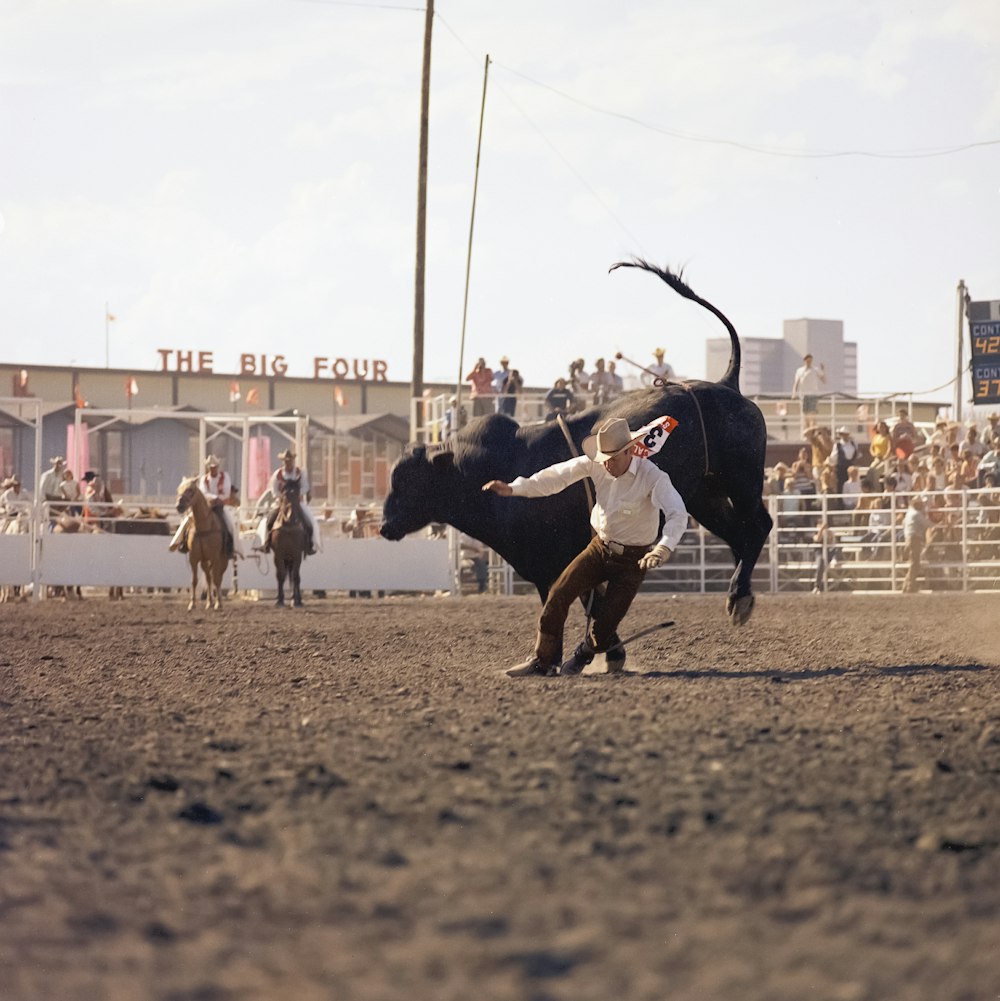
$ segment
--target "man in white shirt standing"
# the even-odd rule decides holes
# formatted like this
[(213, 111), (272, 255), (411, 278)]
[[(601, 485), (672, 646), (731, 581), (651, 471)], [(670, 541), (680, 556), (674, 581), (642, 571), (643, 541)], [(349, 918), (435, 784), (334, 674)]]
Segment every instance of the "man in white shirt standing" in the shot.
[[(563, 633), (568, 612), (575, 601), (605, 582), (608, 588), (597, 605), (586, 639), (560, 668), (563, 675), (577, 675), (598, 654), (607, 650), (647, 571), (667, 562), (687, 527), (688, 514), (666, 471), (632, 452), (638, 438), (623, 418), (611, 418), (583, 442), (584, 455), (550, 466), (529, 477), (518, 477), (510, 483), (492, 479), (481, 488), (508, 497), (538, 498), (554, 494), (589, 476), (597, 494), (590, 521), (595, 534), (589, 546), (574, 559), (553, 584), (539, 619), (534, 658), (506, 672), (512, 677), (556, 675), (562, 655)], [(660, 510), (666, 518), (662, 534), (655, 542)]]
[(665, 361), (665, 350), (661, 347), (657, 347), (653, 352), (656, 362), (645, 369), (642, 376), (642, 382), (644, 386), (652, 386), (657, 378), (666, 381), (673, 381), (675, 377), (675, 373), (673, 367)]
[(802, 413), (805, 420), (805, 415), (817, 413), (817, 398), (826, 382), (825, 365), (821, 362), (819, 369), (813, 367), (813, 356), (810, 352), (803, 356), (803, 365), (796, 370), (791, 391), (791, 399), (801, 398), (802, 404)]

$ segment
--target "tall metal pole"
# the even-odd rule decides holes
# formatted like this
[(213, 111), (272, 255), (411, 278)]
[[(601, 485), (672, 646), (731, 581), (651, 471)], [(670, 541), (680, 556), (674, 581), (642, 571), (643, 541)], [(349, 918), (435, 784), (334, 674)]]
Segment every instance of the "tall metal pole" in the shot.
[(467, 312), (475, 216), (477, 197), (481, 147), (490, 58), (488, 53), (485, 58), (484, 77), (476, 155), (472, 204), (467, 253), (459, 359), (456, 389), (456, 402), (454, 413), (459, 413), (463, 380), (464, 354)]
[(953, 398), (953, 411), (952, 420), (957, 421), (962, 421), (963, 376), (963, 353), (965, 312), (968, 295), (964, 280), (960, 280), (957, 287), (956, 347), (956, 377)]
[(109, 368), (109, 327), (110, 321), (109, 302), (106, 301), (105, 306), (105, 359), (105, 365), (106, 369)]
[[(421, 96), (418, 178), (418, 201), (417, 214), (413, 349), (411, 386), (411, 400), (422, 399), (423, 390), (424, 325), (427, 177), (431, 48), (434, 7), (434, 0), (427, 0), (425, 23)], [(416, 403), (411, 413), (410, 439), (416, 441), (417, 426), (424, 422), (422, 407)]]

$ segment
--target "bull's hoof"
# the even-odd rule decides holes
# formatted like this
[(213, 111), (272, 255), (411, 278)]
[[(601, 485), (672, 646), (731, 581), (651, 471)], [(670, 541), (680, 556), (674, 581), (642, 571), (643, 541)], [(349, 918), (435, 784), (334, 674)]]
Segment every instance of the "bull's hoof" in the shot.
[(754, 595), (750, 594), (737, 598), (730, 596), (727, 600), (727, 611), (730, 616), (732, 625), (741, 626), (747, 622), (751, 615), (754, 607), (755, 599)]

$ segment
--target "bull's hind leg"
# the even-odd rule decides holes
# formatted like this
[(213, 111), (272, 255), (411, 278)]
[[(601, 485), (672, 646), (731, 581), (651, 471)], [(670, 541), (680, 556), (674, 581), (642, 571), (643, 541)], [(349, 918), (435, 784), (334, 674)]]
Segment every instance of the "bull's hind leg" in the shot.
[(770, 516), (760, 499), (744, 500), (741, 509), (749, 512), (742, 517), (728, 496), (718, 493), (702, 493), (690, 507), (690, 513), (706, 528), (728, 544), (733, 553), (735, 568), (730, 584), (727, 599), (727, 611), (734, 625), (744, 625), (752, 613), (755, 601), (752, 589), (752, 574), (772, 524)]

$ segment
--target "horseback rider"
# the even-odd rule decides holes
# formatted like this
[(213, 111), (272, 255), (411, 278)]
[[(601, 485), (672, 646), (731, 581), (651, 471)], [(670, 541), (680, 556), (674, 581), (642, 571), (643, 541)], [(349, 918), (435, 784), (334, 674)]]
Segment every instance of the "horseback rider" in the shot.
[(286, 450), (280, 453), (278, 457), (283, 462), (272, 475), (268, 489), (275, 501), (264, 524), (262, 547), (264, 552), (271, 552), (271, 533), (280, 509), (280, 499), (284, 496), (285, 484), (290, 481), (297, 481), (299, 486), (300, 508), (303, 518), (303, 524), (307, 538), (306, 555), (316, 555), (316, 542), (319, 537), (314, 515), (308, 505), (310, 486), (308, 474), (295, 464), (296, 453), (291, 445)]
[(62, 513), (64, 497), (61, 487), (65, 465), (65, 458), (61, 456), (56, 456), (50, 459), (51, 467), (42, 474), (39, 480), (39, 494), (42, 501), (55, 507), (49, 511), (50, 524), (54, 524), (58, 517)]
[[(198, 485), (217, 518), (224, 537), (226, 557), (232, 559), (239, 550), (238, 537), (231, 509), (232, 485), (229, 474), (220, 468), (220, 461), (215, 455), (208, 455), (205, 460), (205, 473), (198, 479)], [(189, 510), (183, 519), (169, 546), (170, 551), (188, 552), (188, 528), (193, 515)]]

